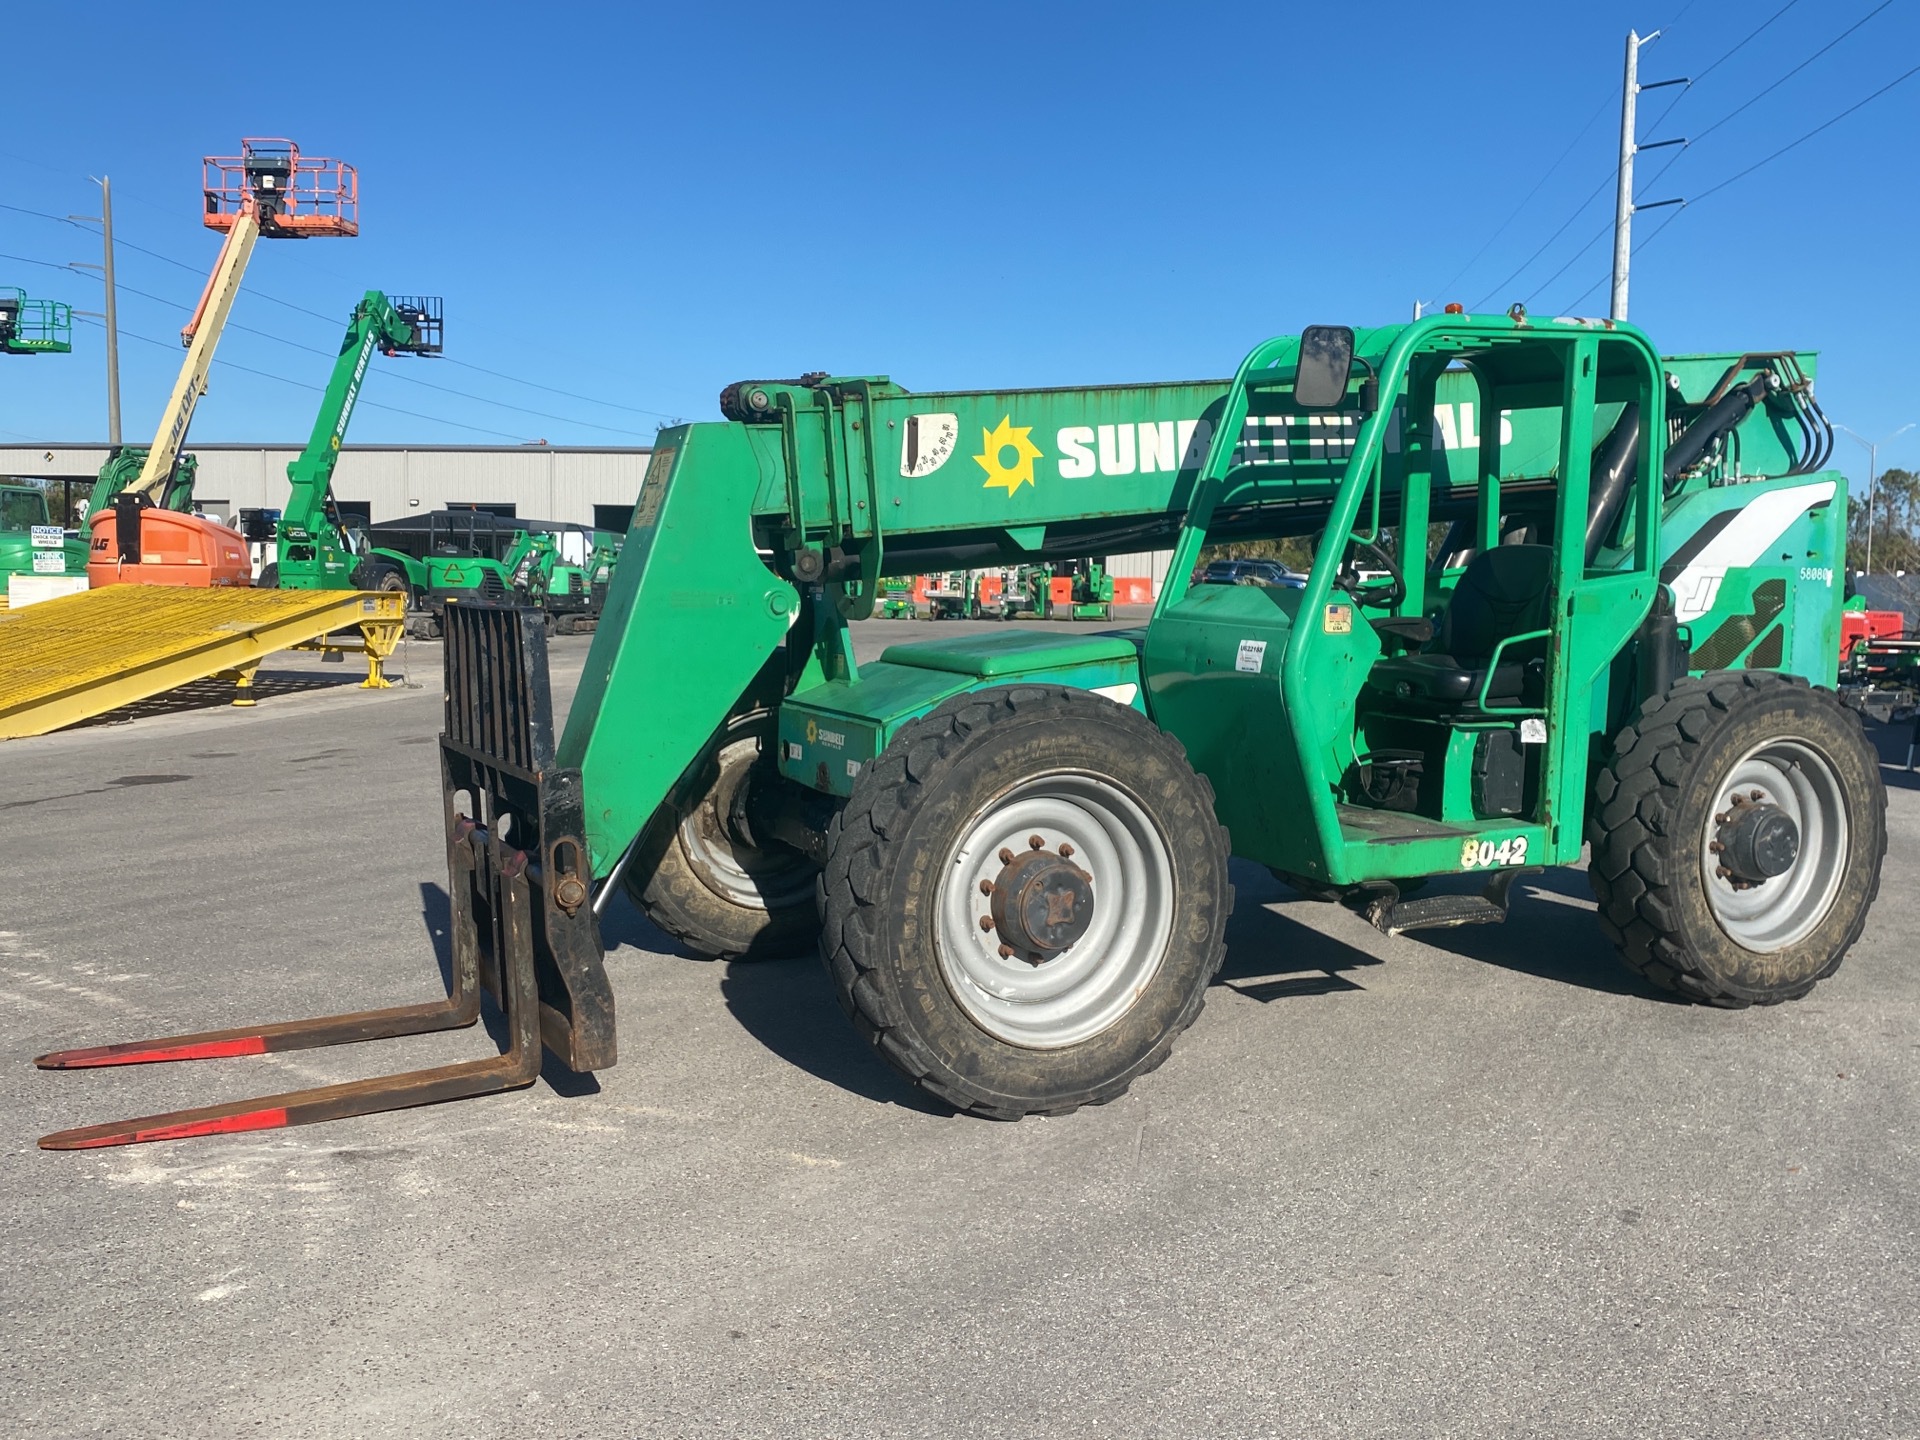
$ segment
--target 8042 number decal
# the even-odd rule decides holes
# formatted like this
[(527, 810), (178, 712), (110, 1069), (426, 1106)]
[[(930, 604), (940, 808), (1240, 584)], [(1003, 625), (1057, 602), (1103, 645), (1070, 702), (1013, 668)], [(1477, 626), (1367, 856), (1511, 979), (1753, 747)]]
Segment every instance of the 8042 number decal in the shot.
[(1528, 849), (1528, 837), (1520, 836), (1500, 841), (1467, 839), (1463, 842), (1460, 860), (1461, 869), (1471, 869), (1524, 864)]

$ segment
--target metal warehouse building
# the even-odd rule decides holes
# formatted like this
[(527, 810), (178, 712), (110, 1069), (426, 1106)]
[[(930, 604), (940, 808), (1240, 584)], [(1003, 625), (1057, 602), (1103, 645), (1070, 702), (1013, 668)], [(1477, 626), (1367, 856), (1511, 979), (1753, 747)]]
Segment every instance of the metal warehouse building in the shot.
[[(651, 452), (645, 448), (430, 446), (349, 445), (342, 448), (332, 487), (342, 510), (375, 523), (448, 507), (473, 507), (512, 517), (577, 523), (625, 531)], [(300, 453), (300, 445), (198, 444), (188, 447), (199, 460), (195, 496), (207, 513), (231, 521), (245, 508), (281, 508), (288, 496), (287, 464)], [(49, 481), (83, 499), (109, 452), (105, 444), (0, 445), (0, 476)]]

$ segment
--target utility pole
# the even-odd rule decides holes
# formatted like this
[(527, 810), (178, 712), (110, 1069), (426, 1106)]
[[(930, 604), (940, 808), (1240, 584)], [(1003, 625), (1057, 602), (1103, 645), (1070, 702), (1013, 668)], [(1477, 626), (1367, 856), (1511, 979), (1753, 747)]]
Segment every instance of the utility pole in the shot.
[(1637, 95), (1641, 90), (1691, 82), (1685, 79), (1661, 81), (1643, 86), (1637, 81), (1639, 48), (1656, 40), (1662, 32), (1657, 30), (1642, 38), (1630, 30), (1626, 41), (1624, 71), (1620, 152), (1617, 186), (1614, 245), (1609, 316), (1624, 322), (1628, 314), (1629, 272), (1632, 246), (1631, 223), (1636, 210), (1685, 202), (1669, 200), (1636, 207), (1633, 197), (1633, 163), (1638, 150), (1674, 144), (1686, 144), (1686, 140), (1666, 140), (1642, 146), (1637, 143), (1636, 114)]
[(98, 217), (69, 215), (69, 221), (102, 225), (104, 240), (103, 264), (97, 266), (83, 262), (70, 262), (70, 268), (101, 270), (105, 290), (105, 303), (102, 317), (106, 331), (108, 418), (109, 445), (117, 448), (121, 443), (117, 294), (115, 280), (110, 177), (100, 177), (94, 181), (102, 187), (102, 215)]
[(1834, 421), (1834, 428), (1841, 430), (1862, 445), (1869, 452), (1869, 485), (1866, 510), (1866, 540), (1864, 573), (1872, 574), (1872, 559), (1874, 518), (1873, 513), (1877, 472), (1877, 448), (1913, 428), (1917, 422), (1909, 422), (1877, 440), (1869, 440), (1846, 425)]
[(108, 404), (108, 437), (110, 446), (117, 447), (121, 444), (121, 428), (116, 293), (110, 176), (101, 178), (104, 244), (105, 322), (107, 334)]

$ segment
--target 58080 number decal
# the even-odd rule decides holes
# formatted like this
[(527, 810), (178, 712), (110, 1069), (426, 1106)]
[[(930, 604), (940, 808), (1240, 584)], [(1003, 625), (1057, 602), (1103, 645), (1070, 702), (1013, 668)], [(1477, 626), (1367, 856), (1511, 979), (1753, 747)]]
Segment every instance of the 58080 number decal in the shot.
[(1528, 849), (1528, 837), (1520, 836), (1500, 841), (1467, 839), (1463, 842), (1460, 860), (1461, 869), (1469, 869), (1524, 864)]

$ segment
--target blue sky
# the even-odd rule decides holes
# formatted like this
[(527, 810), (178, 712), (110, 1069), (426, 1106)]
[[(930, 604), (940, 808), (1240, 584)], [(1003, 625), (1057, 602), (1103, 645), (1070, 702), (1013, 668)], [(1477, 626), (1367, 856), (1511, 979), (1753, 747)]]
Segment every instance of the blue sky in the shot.
[[(119, 239), (119, 259), (126, 438), (148, 438), (180, 359), (175, 336), (219, 244), (199, 223), (199, 156), (236, 151), (242, 135), (281, 135), (360, 168), (360, 237), (260, 245), (234, 320), (268, 334), (229, 331), (193, 433), (200, 441), (304, 438), (318, 394), (235, 366), (319, 387), (350, 305), (366, 287), (444, 294), (451, 362), (376, 361), (365, 400), (354, 427), (360, 441), (646, 444), (663, 418), (713, 419), (722, 384), (813, 370), (888, 374), (914, 390), (1222, 376), (1260, 339), (1318, 321), (1391, 322), (1422, 301), (1604, 314), (1622, 42), (1628, 27), (1666, 32), (1642, 57), (1643, 79), (1696, 75), (1697, 83), (1642, 95), (1642, 139), (1702, 137), (1640, 158), (1641, 200), (1699, 196), (1698, 204), (1641, 215), (1630, 315), (1667, 351), (1792, 348), (1821, 352), (1820, 394), (1832, 417), (1873, 438), (1920, 418), (1920, 369), (1911, 352), (1920, 246), (1920, 75), (1752, 174), (1705, 194), (1920, 63), (1920, 5), (1897, 0), (1740, 113), (1707, 131), (1879, 7), (1882, 0), (1800, 0), (1752, 35), (1786, 0), (1269, 6), (330, 5), (323, 10), (14, 0), (7, 30), (13, 73), (41, 100), (11, 105), (0, 138), (0, 203), (58, 216), (99, 213), (89, 174), (113, 176)], [(104, 435), (103, 336), (81, 325), (74, 356), (4, 362), (0, 439), (90, 440)], [(0, 282), (98, 310), (98, 280), (44, 266), (99, 258), (97, 236), (69, 224), (0, 208)], [(1919, 428), (1881, 450), (1881, 464), (1920, 466)], [(1836, 461), (1864, 484), (1866, 453), (1843, 437)]]

